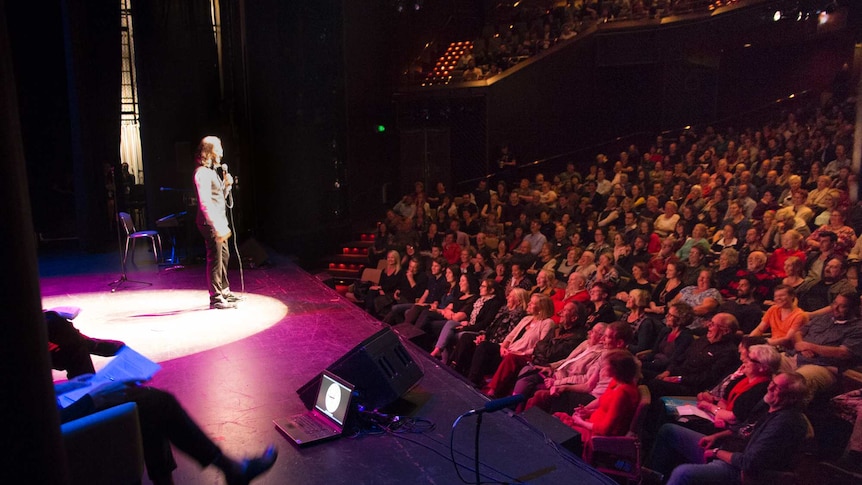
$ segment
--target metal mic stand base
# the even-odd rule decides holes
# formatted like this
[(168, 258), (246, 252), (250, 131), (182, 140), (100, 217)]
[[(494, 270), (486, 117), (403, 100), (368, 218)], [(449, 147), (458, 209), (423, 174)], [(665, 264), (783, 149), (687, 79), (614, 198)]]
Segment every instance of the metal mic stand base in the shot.
[(132, 280), (128, 279), (124, 272), (117, 280), (116, 280), (108, 284), (111, 288), (111, 292), (113, 293), (122, 288), (124, 284), (129, 283), (139, 284), (141, 285), (152, 286), (152, 283), (143, 281)]

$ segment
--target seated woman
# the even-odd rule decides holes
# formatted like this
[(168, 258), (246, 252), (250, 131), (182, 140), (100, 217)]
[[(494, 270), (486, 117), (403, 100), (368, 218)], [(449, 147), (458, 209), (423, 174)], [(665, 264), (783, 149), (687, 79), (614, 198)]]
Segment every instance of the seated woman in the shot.
[(588, 278), (587, 287), (590, 288), (598, 282), (603, 282), (608, 288), (611, 294), (615, 294), (620, 279), (619, 274), (615, 267), (615, 263), (613, 253), (609, 251), (605, 251), (599, 255), (598, 264), (594, 273)]
[(560, 313), (560, 322), (535, 345), (532, 354), (526, 357), (519, 354), (510, 353), (503, 358), (487, 387), (487, 395), (494, 397), (510, 396), (517, 379), (530, 372), (537, 372), (554, 362), (567, 356), (578, 345), (586, 339), (586, 332), (583, 308), (574, 301), (566, 304)]
[(675, 202), (669, 201), (665, 203), (663, 213), (656, 217), (654, 224), (654, 231), (661, 237), (665, 237), (673, 232), (677, 222), (680, 218), (680, 216), (677, 212), (678, 210), (678, 206)]
[(621, 284), (614, 300), (612, 300), (615, 308), (619, 311), (624, 311), (625, 306), (629, 298), (629, 295), (632, 290), (645, 290), (647, 293), (647, 306), (649, 306), (649, 299), (653, 291), (653, 287), (647, 279), (647, 273), (648, 271), (646, 262), (638, 262), (633, 265), (631, 269), (632, 276), (628, 280)]
[(662, 244), (662, 240), (654, 230), (653, 222), (649, 220), (641, 220), (638, 226), (638, 235), (644, 236), (648, 240), (647, 249), (649, 253), (654, 255), (660, 252)]
[(440, 333), (434, 348), (431, 352), (431, 356), (440, 358), (447, 364), (449, 355), (447, 351), (457, 338), (457, 333), (467, 331), (478, 333), (485, 330), (497, 314), (504, 302), (499, 285), (492, 278), (486, 278), (479, 284), (479, 296), (473, 305), (467, 319), (462, 321), (454, 320), (447, 320)]
[(732, 281), (736, 279), (736, 275), (739, 269), (739, 253), (737, 249), (730, 247), (726, 247), (719, 253), (718, 262), (718, 267), (715, 273), (716, 284), (718, 288), (726, 288)]
[(511, 261), (512, 255), (508, 249), (508, 244), (505, 239), (499, 239), (497, 247), (494, 251), (491, 256), (495, 266), (502, 264), (507, 264)]
[(600, 254), (605, 251), (612, 251), (612, 248), (610, 244), (607, 240), (607, 232), (605, 228), (595, 228), (593, 232), (593, 242), (586, 247), (585, 251), (590, 251), (594, 254)]
[(693, 309), (686, 303), (678, 302), (670, 305), (665, 318), (665, 327), (661, 329), (655, 343), (651, 349), (641, 351), (636, 354), (642, 365), (642, 371), (646, 380), (651, 379), (660, 373), (666, 370), (671, 363), (678, 365), (682, 362), (686, 351), (693, 340), (693, 335), (688, 328), (694, 318)]
[(665, 314), (668, 306), (683, 288), (683, 280), (686, 269), (685, 263), (677, 260), (668, 263), (665, 272), (665, 277), (660, 280), (653, 291), (651, 301), (649, 307), (646, 311), (652, 313)]
[(774, 303), (765, 313), (761, 322), (749, 335), (754, 336), (760, 336), (771, 331), (771, 336), (766, 340), (771, 346), (788, 347), (793, 345), (795, 335), (808, 321), (808, 314), (797, 306), (796, 293), (794, 288), (782, 284), (775, 288), (773, 297)]
[(686, 303), (692, 307), (696, 318), (688, 328), (696, 333), (702, 330), (701, 334), (705, 333), (705, 328), (706, 324), (711, 318), (723, 300), (721, 294), (714, 286), (712, 270), (706, 269), (699, 272), (696, 285), (683, 288), (671, 302), (682, 302)]
[(526, 273), (532, 278), (538, 279), (538, 273), (542, 270), (547, 270), (554, 274), (557, 264), (557, 259), (554, 257), (552, 244), (548, 243), (545, 243), (539, 252), (538, 256), (526, 270)]
[(567, 281), (569, 277), (577, 265), (579, 256), (579, 249), (573, 246), (568, 249), (564, 258), (561, 258), (561, 260), (554, 269), (556, 277), (558, 281)]
[(722, 428), (745, 421), (754, 409), (762, 400), (770, 379), (778, 372), (782, 362), (782, 357), (775, 348), (769, 345), (754, 345), (746, 347), (750, 341), (740, 343), (739, 350), (742, 364), (739, 370), (730, 376), (717, 395), (708, 391), (697, 394), (697, 406), (714, 417), (713, 423), (698, 420), (698, 424), (685, 426), (708, 435)]
[(635, 289), (630, 292), (626, 305), (627, 310), (619, 320), (632, 326), (633, 338), (627, 345), (628, 350), (635, 354), (644, 350), (650, 349), (654, 346), (660, 330), (659, 324), (650, 313), (644, 312), (649, 302), (649, 292), (642, 289)]
[(388, 304), (391, 304), (394, 300), (395, 293), (403, 277), (401, 269), (401, 257), (398, 251), (393, 250), (386, 253), (386, 265), (381, 274), (380, 279), (378, 284), (370, 287), (364, 301), (365, 309), (374, 316), (379, 316), (379, 310)]
[(746, 422), (710, 435), (705, 435), (674, 424), (665, 424), (659, 431), (648, 465), (651, 469), (666, 475), (671, 474), (667, 485), (678, 485), (686, 483), (719, 483), (729, 485), (740, 485), (744, 474), (756, 478), (760, 472), (772, 470), (785, 471), (792, 468), (794, 458), (806, 443), (805, 439), (811, 435), (811, 426), (802, 411), (810, 393), (804, 377), (797, 372), (776, 374), (768, 385), (762, 406), (758, 406)]
[(686, 239), (682, 246), (675, 254), (682, 260), (688, 259), (689, 253), (692, 247), (696, 245), (704, 245), (709, 246), (709, 243), (707, 239), (708, 233), (708, 228), (703, 223), (699, 223), (694, 226), (692, 236)]
[(445, 290), (438, 300), (434, 300), (418, 303), (405, 312), (404, 318), (404, 322), (416, 325), (420, 320), (424, 322), (428, 318), (425, 314), (430, 313), (439, 314), (461, 295), (458, 280), (459, 275), (457, 266), (447, 266), (444, 271), (444, 284)]
[(710, 248), (713, 253), (720, 253), (724, 250), (729, 248), (738, 249), (742, 244), (740, 239), (736, 236), (737, 228), (733, 223), (728, 223), (723, 226), (722, 231), (715, 234), (714, 241)]
[(459, 294), (457, 298), (445, 308), (436, 312), (427, 312), (422, 314), (416, 322), (417, 327), (436, 338), (440, 333), (444, 327), (447, 321), (451, 321), (462, 322), (467, 320), (472, 311), (473, 305), (479, 297), (479, 285), (477, 281), (465, 274), (462, 274), (459, 279)]
[(553, 271), (548, 269), (541, 269), (536, 276), (536, 284), (529, 293), (534, 294), (541, 294), (550, 297), (554, 295), (557, 291), (556, 284), (556, 278)]
[(795, 290), (797, 290), (805, 281), (805, 260), (792, 256), (785, 260), (784, 267), (786, 276), (782, 279), (781, 284), (785, 285)]
[(377, 229), (373, 245), (369, 249), (368, 258), (369, 256), (369, 267), (373, 268), (377, 267), (379, 261), (385, 258), (389, 250), (395, 246), (395, 235), (389, 231), (386, 221), (377, 223)]
[(462, 248), (460, 253), (458, 262), (460, 274), (465, 274), (471, 272), (473, 268), (473, 258), (475, 257), (476, 253), (475, 249), (471, 246), (470, 247)]
[[(457, 336), (457, 340), (450, 364), (456, 371), (465, 376), (469, 376), (475, 373), (479, 379), (495, 370), (491, 368), (472, 368), (473, 355), (477, 346), (486, 340), (498, 346), (508, 334), (525, 317), (529, 298), (527, 291), (521, 288), (513, 288), (506, 297), (506, 303), (498, 312), (492, 321), (484, 331), (475, 332), (471, 331), (462, 331)], [(476, 386), (484, 385), (483, 381)], [(474, 379), (469, 379), (475, 383)]]
[(513, 358), (518, 357), (526, 360), (532, 355), (535, 345), (551, 331), (555, 325), (551, 317), (553, 310), (553, 304), (548, 296), (540, 294), (533, 294), (530, 298), (527, 308), (527, 316), (520, 321), (499, 344), (486, 340), (477, 345), (472, 359), (469, 379), (480, 387), (484, 385), (484, 376), (481, 372), (490, 368), (496, 370), (503, 358), (512, 353)]
[(565, 423), (580, 432), (582, 440), (587, 448), (592, 436), (624, 436), (629, 429), (639, 402), (639, 395), (637, 384), (640, 375), (638, 363), (633, 355), (625, 350), (618, 349), (609, 351), (605, 355), (602, 363), (612, 378), (607, 390), (596, 400), (586, 406), (577, 408), (572, 415), (558, 412), (554, 414)]
[(766, 269), (778, 277), (783, 279), (786, 275), (784, 265), (787, 259), (791, 257), (796, 257), (801, 259), (804, 264), (806, 257), (805, 252), (800, 249), (803, 237), (799, 232), (793, 229), (789, 229), (785, 233), (781, 235), (781, 246), (772, 253), (767, 262)]

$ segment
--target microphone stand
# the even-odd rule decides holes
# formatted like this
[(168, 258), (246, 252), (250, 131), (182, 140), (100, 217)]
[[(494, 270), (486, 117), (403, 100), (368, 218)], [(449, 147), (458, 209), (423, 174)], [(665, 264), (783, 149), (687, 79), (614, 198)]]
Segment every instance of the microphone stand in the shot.
[(474, 467), (475, 471), (476, 485), (480, 485), (481, 481), (480, 470), (479, 471), (480, 462), (479, 453), (480, 455), (479, 447), (480, 431), (482, 423), (483, 413), (479, 413), (477, 416), (474, 445)]
[(114, 183), (114, 201), (116, 230), (121, 270), (121, 274), (118, 279), (108, 284), (111, 289), (111, 293), (115, 293), (117, 290), (122, 288), (125, 283), (133, 283), (152, 286), (152, 283), (128, 279), (126, 268), (126, 260), (124, 256), (124, 248), (122, 242), (122, 232), (120, 227), (123, 223), (119, 215), (119, 208), (118, 204), (119, 200), (117, 189), (117, 185), (113, 165), (110, 169), (112, 179)]

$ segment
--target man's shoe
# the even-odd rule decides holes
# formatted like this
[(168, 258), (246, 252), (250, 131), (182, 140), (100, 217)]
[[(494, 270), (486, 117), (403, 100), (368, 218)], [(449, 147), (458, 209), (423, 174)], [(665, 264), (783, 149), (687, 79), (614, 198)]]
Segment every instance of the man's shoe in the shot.
[(89, 349), (89, 353), (95, 355), (107, 357), (115, 356), (125, 345), (123, 341), (96, 339), (94, 338), (88, 338)]
[(270, 445), (262, 455), (258, 457), (249, 459), (245, 459), (238, 463), (239, 467), (231, 473), (226, 473), (225, 476), (228, 485), (247, 485), (257, 477), (270, 469), (274, 464), (278, 455), (277, 449), (274, 445)]
[(224, 297), (217, 297), (210, 300), (210, 309), (232, 309), (237, 307), (236, 303), (227, 301)]
[(234, 303), (245, 300), (244, 299), (244, 297), (229, 292), (227, 293), (222, 294), (222, 296), (227, 302)]

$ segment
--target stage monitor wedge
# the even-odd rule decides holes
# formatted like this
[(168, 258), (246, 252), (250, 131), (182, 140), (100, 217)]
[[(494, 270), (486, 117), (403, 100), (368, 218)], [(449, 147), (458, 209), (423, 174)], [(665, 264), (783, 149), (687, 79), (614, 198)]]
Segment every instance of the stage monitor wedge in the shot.
[[(354, 385), (357, 393), (357, 402), (370, 409), (378, 409), (394, 402), (413, 387), (424, 376), (421, 369), (401, 343), (398, 337), (389, 327), (385, 327), (360, 343), (328, 367), (329, 371)], [(297, 390), (304, 402), (308, 399), (307, 390), (313, 388), (319, 376)]]

